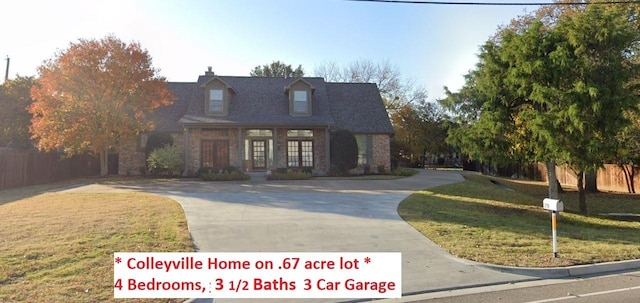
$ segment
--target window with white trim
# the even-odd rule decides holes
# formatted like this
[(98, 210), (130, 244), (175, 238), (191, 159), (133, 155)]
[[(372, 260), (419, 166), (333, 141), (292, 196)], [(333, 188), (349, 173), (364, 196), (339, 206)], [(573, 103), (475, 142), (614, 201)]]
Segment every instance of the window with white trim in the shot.
[(224, 111), (224, 97), (223, 90), (219, 89), (211, 89), (209, 92), (209, 112), (214, 113), (223, 113)]
[(297, 90), (293, 92), (294, 100), (293, 109), (294, 113), (307, 113), (309, 112), (308, 107), (308, 96), (307, 91), (301, 91)]
[(364, 165), (369, 164), (368, 161), (368, 154), (367, 152), (368, 148), (367, 139), (367, 135), (366, 135), (359, 134), (355, 136), (356, 138), (358, 149), (358, 165)]
[(287, 143), (287, 161), (288, 167), (305, 168), (312, 168), (314, 164), (313, 157), (313, 141), (309, 140), (288, 140)]

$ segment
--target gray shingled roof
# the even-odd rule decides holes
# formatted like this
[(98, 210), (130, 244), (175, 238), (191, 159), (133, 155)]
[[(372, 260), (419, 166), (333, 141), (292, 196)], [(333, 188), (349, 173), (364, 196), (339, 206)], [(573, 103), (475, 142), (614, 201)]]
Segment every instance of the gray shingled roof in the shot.
[(210, 124), (214, 125), (271, 126), (329, 126), (333, 129), (345, 128), (357, 133), (393, 133), (393, 129), (375, 84), (345, 83), (327, 83), (321, 78), (302, 78), (316, 88), (312, 98), (312, 115), (308, 117), (292, 117), (289, 113), (289, 103), (284, 88), (294, 82), (295, 78), (243, 77), (216, 76), (230, 85), (237, 92), (231, 96), (228, 116), (209, 116), (204, 113), (204, 91), (200, 86), (213, 78), (213, 76), (200, 76), (197, 83), (182, 83), (170, 82), (167, 87), (178, 97), (173, 105), (158, 109), (152, 116), (156, 122), (156, 129), (162, 131), (182, 131), (182, 125), (199, 125)]
[(197, 83), (188, 83), (168, 82), (167, 87), (177, 98), (172, 105), (167, 106), (163, 106), (155, 110), (150, 116), (155, 125), (155, 130), (159, 131), (174, 132), (182, 132), (183, 127), (179, 120), (183, 117), (187, 110), (187, 107), (193, 98), (193, 93), (197, 91)]
[[(283, 88), (296, 80), (292, 78), (248, 77), (235, 77), (217, 76), (234, 88), (237, 94), (232, 94), (229, 103), (229, 112), (227, 116), (207, 116), (204, 112), (204, 90), (200, 88), (196, 91), (184, 117), (179, 121), (188, 124), (214, 123), (220, 124), (254, 125), (275, 126), (284, 125), (326, 126), (334, 124), (329, 106), (324, 81), (320, 78), (303, 78), (316, 88), (312, 98), (312, 115), (308, 117), (294, 117), (289, 114), (289, 104), (288, 97)], [(197, 82), (198, 87), (213, 78), (213, 76), (201, 76)]]
[(393, 134), (394, 130), (391, 124), (385, 107), (376, 84), (370, 83), (326, 83), (327, 90), (329, 93), (329, 99), (332, 100), (331, 105), (332, 116), (336, 122), (335, 128), (347, 129), (355, 133), (364, 133)]

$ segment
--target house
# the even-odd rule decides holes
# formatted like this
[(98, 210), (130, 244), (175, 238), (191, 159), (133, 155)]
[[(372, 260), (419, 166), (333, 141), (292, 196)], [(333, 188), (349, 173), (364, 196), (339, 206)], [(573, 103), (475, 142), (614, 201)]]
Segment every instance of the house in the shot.
[[(393, 129), (376, 85), (368, 83), (331, 83), (315, 77), (291, 78), (219, 76), (209, 70), (194, 83), (168, 83), (168, 87), (177, 97), (173, 105), (158, 109), (150, 116), (155, 124), (155, 131), (171, 133), (176, 144), (184, 148), (185, 154), (185, 175), (193, 175), (200, 167), (210, 167), (218, 169), (229, 166), (239, 167), (244, 171), (265, 171), (279, 168), (310, 169), (317, 175), (327, 174), (331, 166), (329, 142), (332, 130), (347, 129), (354, 133), (358, 143), (360, 167), (367, 165), (374, 171), (379, 167), (390, 168), (390, 139), (393, 134)], [(136, 140), (122, 140), (119, 155), (119, 174), (138, 174), (145, 163), (144, 149), (148, 135), (142, 135)]]

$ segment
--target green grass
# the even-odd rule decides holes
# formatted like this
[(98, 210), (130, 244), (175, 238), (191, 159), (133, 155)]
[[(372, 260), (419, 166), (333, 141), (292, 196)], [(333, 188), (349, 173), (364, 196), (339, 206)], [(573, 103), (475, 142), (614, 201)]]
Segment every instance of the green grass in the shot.
[[(106, 194), (41, 194), (0, 205), (0, 293), (0, 302), (105, 302), (110, 301), (127, 302), (127, 300), (113, 300), (113, 252), (178, 251), (188, 252), (194, 250), (187, 227), (186, 217), (179, 204), (170, 199), (148, 194), (136, 193), (112, 193)], [(155, 300), (134, 300), (157, 302), (180, 302), (176, 300), (159, 299)], [(17, 190), (13, 190), (13, 195), (19, 196)]]
[[(514, 181), (506, 179), (494, 179), (514, 191), (507, 190), (491, 183), (487, 177), (468, 174), (464, 182), (421, 191), (405, 199), (398, 208), (399, 214), (416, 229), (454, 255), (459, 257), (481, 262), (510, 266), (537, 267), (563, 266), (640, 258), (640, 222), (627, 222), (577, 214), (577, 193), (571, 191), (561, 195), (567, 212), (561, 213), (558, 223), (558, 242), (559, 258), (553, 258), (551, 244), (551, 221), (549, 213), (541, 208), (542, 200), (546, 195), (546, 186), (539, 182)], [(640, 212), (640, 197), (636, 195), (601, 193), (587, 196), (587, 202), (594, 212)]]

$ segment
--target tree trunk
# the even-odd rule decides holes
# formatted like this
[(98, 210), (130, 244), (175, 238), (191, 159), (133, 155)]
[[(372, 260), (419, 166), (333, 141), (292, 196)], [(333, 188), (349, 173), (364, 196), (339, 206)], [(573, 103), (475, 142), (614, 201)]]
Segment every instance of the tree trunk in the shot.
[(585, 180), (585, 188), (586, 192), (591, 193), (598, 193), (599, 191), (597, 187), (597, 171), (590, 171), (586, 173)]
[(99, 155), (100, 161), (100, 176), (106, 176), (108, 173), (108, 158), (109, 154), (108, 149), (104, 149), (106, 150), (101, 151)]
[(626, 185), (629, 193), (636, 193), (635, 189), (634, 178), (635, 171), (634, 166), (631, 165), (619, 164), (620, 169), (623, 171), (625, 178)]
[(549, 198), (554, 199), (559, 199), (559, 182), (558, 182), (556, 173), (555, 168), (555, 161), (550, 161), (546, 163), (547, 167), (547, 171), (549, 190), (548, 189), (549, 197)]
[(579, 173), (578, 171), (577, 185), (579, 193), (579, 209), (582, 215), (587, 215), (587, 210), (586, 197), (584, 179), (585, 179), (585, 175), (584, 171), (580, 171)]

